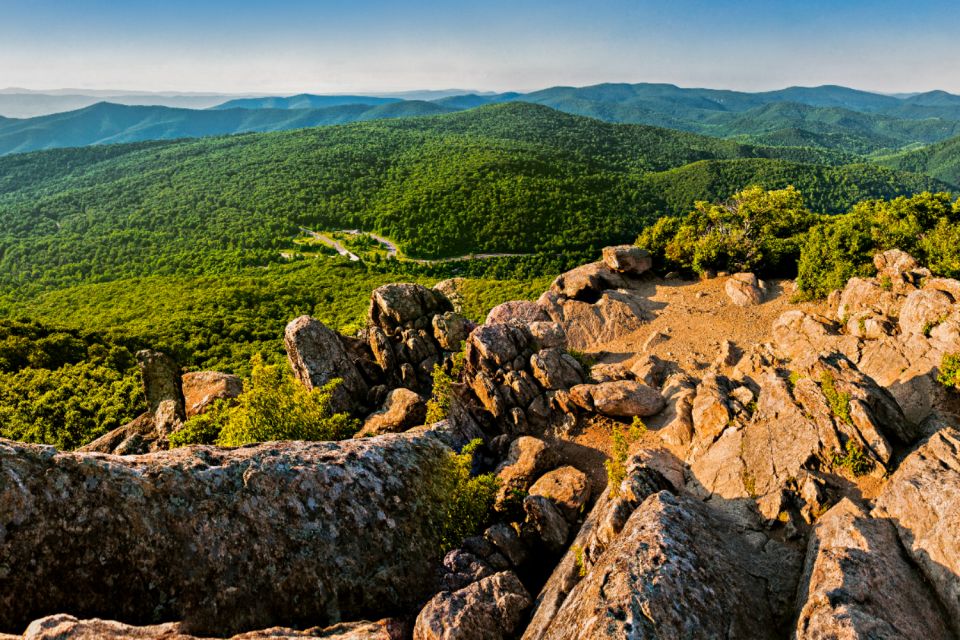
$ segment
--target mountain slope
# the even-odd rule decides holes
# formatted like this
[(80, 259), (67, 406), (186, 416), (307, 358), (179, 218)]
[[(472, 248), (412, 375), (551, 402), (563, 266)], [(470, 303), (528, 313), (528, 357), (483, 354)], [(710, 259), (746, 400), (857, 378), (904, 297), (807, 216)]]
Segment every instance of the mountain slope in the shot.
[(349, 105), (362, 105), (373, 106), (402, 101), (398, 98), (390, 98), (367, 96), (340, 95), (328, 96), (308, 94), (300, 94), (295, 96), (283, 97), (246, 98), (228, 101), (211, 108), (215, 110), (223, 110), (239, 108), (248, 109), (313, 109)]
[(316, 109), (250, 109), (204, 110), (175, 109), (166, 107), (138, 107), (101, 103), (76, 111), (22, 120), (0, 120), (0, 155), (46, 149), (155, 140), (204, 137), (239, 133), (277, 131), (376, 119), (446, 113), (449, 109), (427, 102), (408, 101), (375, 105), (349, 104)]
[(925, 174), (933, 177), (960, 188), (960, 136), (923, 148), (884, 158), (880, 162), (887, 166), (903, 170)]
[[(146, 274), (221, 273), (277, 261), (299, 228), (362, 228), (392, 237), (410, 256), (437, 257), (480, 252), (561, 252), (632, 240), (651, 218), (665, 210), (672, 197), (646, 176), (702, 160), (756, 158), (760, 165), (800, 159), (838, 162), (837, 154), (759, 147), (639, 125), (613, 125), (527, 104), (510, 103), (434, 117), (390, 120), (300, 130), (166, 143), (44, 152), (0, 159), (0, 177), (16, 166), (15, 178), (6, 180), (0, 194), (0, 287), (52, 286)], [(871, 197), (938, 184), (890, 171), (892, 182), (864, 192)], [(684, 197), (712, 197), (719, 189), (684, 190)], [(837, 173), (853, 183), (859, 175), (838, 166)], [(51, 167), (55, 168), (49, 180), (36, 179)], [(726, 180), (733, 190), (746, 185)]]

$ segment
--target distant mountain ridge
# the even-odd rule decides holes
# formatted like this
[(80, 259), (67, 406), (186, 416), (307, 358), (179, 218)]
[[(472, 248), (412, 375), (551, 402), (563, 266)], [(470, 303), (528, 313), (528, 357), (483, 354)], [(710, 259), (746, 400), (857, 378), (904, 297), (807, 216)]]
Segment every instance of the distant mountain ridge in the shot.
[(58, 148), (185, 138), (196, 138), (232, 134), (276, 131), (388, 118), (442, 114), (452, 110), (433, 103), (418, 101), (388, 101), (377, 105), (347, 104), (314, 109), (243, 109), (197, 110), (150, 106), (128, 106), (102, 102), (80, 110), (28, 119), (0, 119), (0, 155)]

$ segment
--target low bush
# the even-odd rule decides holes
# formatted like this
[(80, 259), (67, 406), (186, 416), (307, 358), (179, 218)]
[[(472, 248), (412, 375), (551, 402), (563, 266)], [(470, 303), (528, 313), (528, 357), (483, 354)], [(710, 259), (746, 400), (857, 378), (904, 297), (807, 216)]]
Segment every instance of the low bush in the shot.
[(630, 448), (633, 444), (643, 437), (646, 431), (646, 426), (639, 417), (635, 417), (629, 427), (617, 425), (611, 431), (612, 445), (611, 457), (604, 463), (606, 470), (610, 495), (615, 497), (619, 495), (620, 486), (626, 476), (626, 463)]
[(431, 497), (437, 505), (434, 526), (443, 553), (460, 545), (465, 538), (478, 533), (489, 523), (500, 479), (490, 472), (473, 476), (474, 454), (483, 441), (477, 439), (468, 444), (460, 454), (452, 453), (434, 471), (430, 480)]
[(949, 388), (960, 389), (960, 353), (944, 354), (941, 362), (937, 379), (943, 385)]

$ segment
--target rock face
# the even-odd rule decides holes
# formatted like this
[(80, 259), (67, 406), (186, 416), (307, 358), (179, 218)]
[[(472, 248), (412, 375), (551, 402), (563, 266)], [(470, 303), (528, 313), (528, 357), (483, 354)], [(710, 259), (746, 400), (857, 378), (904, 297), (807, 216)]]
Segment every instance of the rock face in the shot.
[(289, 362), (297, 379), (309, 389), (320, 388), (334, 379), (341, 379), (341, 383), (336, 389), (331, 400), (333, 411), (346, 412), (354, 411), (365, 402), (368, 390), (367, 385), (348, 355), (343, 343), (338, 334), (314, 319), (307, 316), (301, 316), (287, 325), (284, 336), (284, 340)]
[(531, 604), (531, 597), (513, 572), (502, 572), (483, 579), (455, 592), (442, 592), (436, 595), (419, 614), (414, 629), (413, 640), (504, 640), (512, 637), (521, 627), (524, 615)]
[(438, 544), (429, 522), (436, 507), (430, 489), (435, 466), (450, 451), (429, 435), (403, 435), (330, 443), (273, 443), (230, 450), (196, 447), (128, 458), (59, 453), (50, 448), (0, 441), (0, 571), (0, 629), (22, 629), (33, 620), (58, 611), (80, 616), (103, 616), (140, 624), (159, 619), (183, 620), (183, 632), (216, 635), (283, 624), (322, 624), (347, 619), (376, 618), (411, 607), (430, 592)]
[(801, 608), (796, 630), (797, 640), (820, 638), (915, 638), (919, 640), (948, 640), (953, 635), (945, 623), (946, 618), (935, 596), (906, 556), (897, 540), (895, 527), (890, 520), (872, 518), (864, 507), (845, 499), (829, 510), (819, 521), (809, 541), (805, 574), (800, 589)]
[[(903, 545), (939, 595), (951, 619), (960, 622), (960, 501), (960, 430), (948, 427), (936, 433), (905, 459), (890, 479), (877, 500), (876, 516), (891, 518), (896, 525)], [(956, 624), (954, 632), (960, 634), (960, 624)]]
[(386, 433), (399, 433), (423, 424), (427, 413), (426, 403), (420, 395), (401, 387), (393, 390), (387, 396), (383, 409), (368, 416), (363, 427), (354, 437), (358, 438), (378, 435)]
[(758, 305), (763, 301), (763, 292), (756, 276), (751, 273), (738, 273), (729, 277), (725, 284), (724, 289), (727, 295), (733, 304), (743, 307)]
[(613, 271), (635, 275), (643, 274), (652, 267), (652, 258), (647, 250), (631, 245), (618, 245), (620, 246), (604, 247), (602, 254), (604, 264)]
[(659, 391), (643, 383), (632, 380), (619, 380), (593, 385), (582, 385), (571, 389), (571, 393), (582, 394), (589, 397), (592, 410), (608, 416), (619, 417), (649, 416), (657, 413), (664, 408), (665, 402)]
[(782, 579), (780, 561), (750, 546), (736, 531), (735, 526), (697, 500), (662, 492), (648, 497), (629, 518), (619, 535), (583, 579), (574, 587), (543, 634), (526, 638), (560, 639), (717, 637), (750, 639), (783, 637), (784, 605), (792, 596), (792, 585)]
[(204, 413), (217, 400), (232, 400), (241, 394), (243, 390), (242, 380), (237, 376), (214, 371), (188, 372), (182, 376), (182, 389), (184, 397), (186, 417), (189, 418)]
[[(180, 623), (170, 623), (138, 627), (117, 622), (97, 619), (87, 620), (78, 620), (72, 616), (61, 614), (44, 618), (31, 623), (24, 635), (9, 637), (24, 640), (119, 640), (129, 639), (152, 640), (206, 640), (182, 632)], [(302, 630), (277, 627), (235, 635), (229, 640), (292, 640), (306, 638), (325, 638), (329, 640), (403, 640), (403, 625), (390, 619), (378, 622), (364, 622), (340, 624), (322, 629), (318, 627)]]
[(491, 309), (486, 318), (486, 324), (493, 324), (513, 322), (524, 324), (541, 321), (548, 321), (549, 317), (544, 309), (534, 302), (528, 301), (508, 301), (496, 306)]

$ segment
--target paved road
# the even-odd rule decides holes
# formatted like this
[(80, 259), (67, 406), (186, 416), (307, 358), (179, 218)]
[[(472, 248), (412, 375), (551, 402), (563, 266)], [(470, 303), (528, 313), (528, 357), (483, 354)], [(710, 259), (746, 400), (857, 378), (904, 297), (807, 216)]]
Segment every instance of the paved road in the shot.
[[(514, 257), (534, 255), (530, 253), (480, 253), (436, 259), (401, 258), (404, 260), (421, 264), (435, 264), (471, 260), (490, 259), (504, 257)], [(301, 227), (301, 231), (337, 250), (340, 255), (348, 256), (351, 261), (359, 261), (360, 257), (349, 251), (334, 239), (320, 232)], [(400, 259), (398, 255), (398, 248), (396, 244), (386, 238), (370, 232), (362, 232), (358, 230), (346, 230), (342, 232), (354, 235), (365, 233), (385, 247), (387, 251), (388, 258)]]

